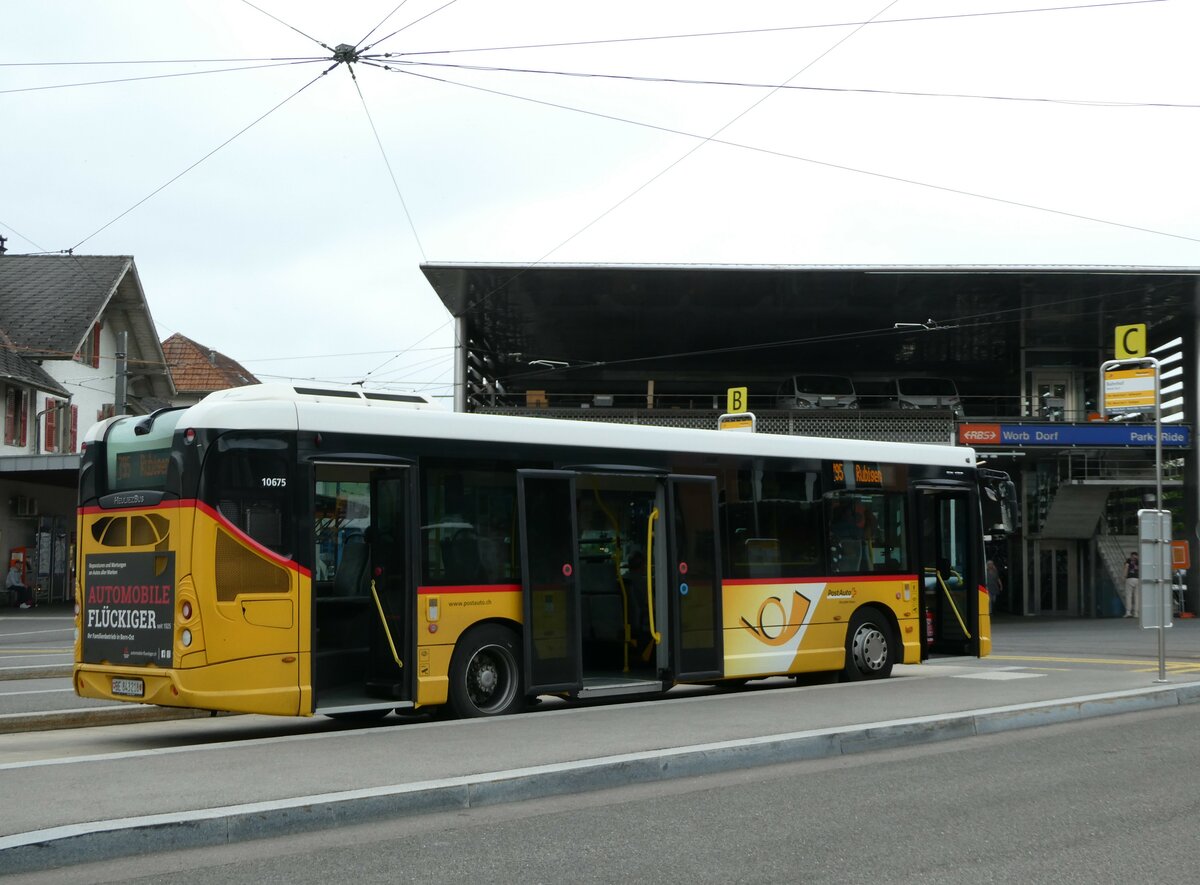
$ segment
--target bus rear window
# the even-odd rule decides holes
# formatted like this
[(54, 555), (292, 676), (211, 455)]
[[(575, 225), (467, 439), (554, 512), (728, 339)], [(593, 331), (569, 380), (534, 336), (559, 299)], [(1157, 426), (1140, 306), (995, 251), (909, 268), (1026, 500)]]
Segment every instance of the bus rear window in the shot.
[(165, 491), (167, 480), (173, 434), (183, 410), (172, 410), (152, 416), (127, 418), (114, 423), (105, 436), (106, 474), (104, 493), (138, 490), (149, 491)]

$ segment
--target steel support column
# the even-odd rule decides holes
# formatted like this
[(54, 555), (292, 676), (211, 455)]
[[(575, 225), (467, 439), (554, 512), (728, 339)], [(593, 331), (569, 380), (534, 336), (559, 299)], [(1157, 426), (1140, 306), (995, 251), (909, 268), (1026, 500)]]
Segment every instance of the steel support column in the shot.
[(454, 411), (464, 413), (467, 409), (467, 344), (468, 340), (467, 331), (467, 325), (465, 316), (456, 316), (455, 320), (454, 369)]

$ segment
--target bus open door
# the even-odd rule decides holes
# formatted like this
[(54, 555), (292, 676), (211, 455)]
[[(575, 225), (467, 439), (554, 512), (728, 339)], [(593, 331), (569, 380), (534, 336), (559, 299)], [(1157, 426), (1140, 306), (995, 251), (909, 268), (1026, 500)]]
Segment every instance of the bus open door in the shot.
[(922, 660), (936, 654), (981, 656), (990, 650), (990, 625), (986, 605), (981, 605), (981, 590), (983, 583), (981, 553), (972, 539), (978, 537), (978, 503), (974, 489), (967, 484), (947, 482), (916, 485), (914, 492), (917, 518), (919, 553), (918, 563), (922, 589), (920, 617), (924, 632)]

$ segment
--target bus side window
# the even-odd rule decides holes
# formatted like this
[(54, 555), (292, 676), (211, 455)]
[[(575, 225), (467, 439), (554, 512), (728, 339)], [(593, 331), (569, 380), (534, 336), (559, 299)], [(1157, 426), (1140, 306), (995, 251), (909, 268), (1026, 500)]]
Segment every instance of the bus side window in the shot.
[(233, 526), (258, 543), (284, 557), (290, 556), (291, 522), (288, 443), (280, 439), (239, 437), (235, 435), (227, 435), (220, 438), (206, 460), (202, 485), (205, 501)]
[(765, 470), (760, 464), (750, 464), (739, 470), (736, 483), (728, 485), (720, 504), (721, 529), (728, 555), (723, 557), (723, 567), (728, 578), (820, 576), (824, 569), (819, 473), (803, 470)]
[(514, 471), (499, 464), (494, 470), (476, 466), (471, 469), (427, 462), (422, 471), (422, 579), (425, 584), (440, 585), (504, 583), (516, 579), (515, 526), (516, 484)]

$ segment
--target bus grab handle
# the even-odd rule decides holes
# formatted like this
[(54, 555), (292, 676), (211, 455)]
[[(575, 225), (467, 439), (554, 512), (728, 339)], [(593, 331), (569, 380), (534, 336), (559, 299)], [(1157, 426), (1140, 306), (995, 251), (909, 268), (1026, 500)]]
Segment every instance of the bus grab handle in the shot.
[(972, 636), (966, 626), (961, 615), (941, 574), (940, 570), (935, 570), (939, 584), (942, 588), (953, 612), (967, 638), (971, 640)]
[(396, 649), (386, 618), (374, 579), (372, 578), (370, 585), (371, 593), (376, 605), (387, 640), (390, 647), (393, 658), (399, 668), (403, 669), (403, 664)]
[(656, 630), (655, 617), (655, 610), (653, 592), (653, 558), (654, 523), (659, 517), (659, 510), (655, 507), (649, 515), (647, 526), (646, 561), (646, 583), (650, 634), (656, 643), (661, 644), (661, 634)]

